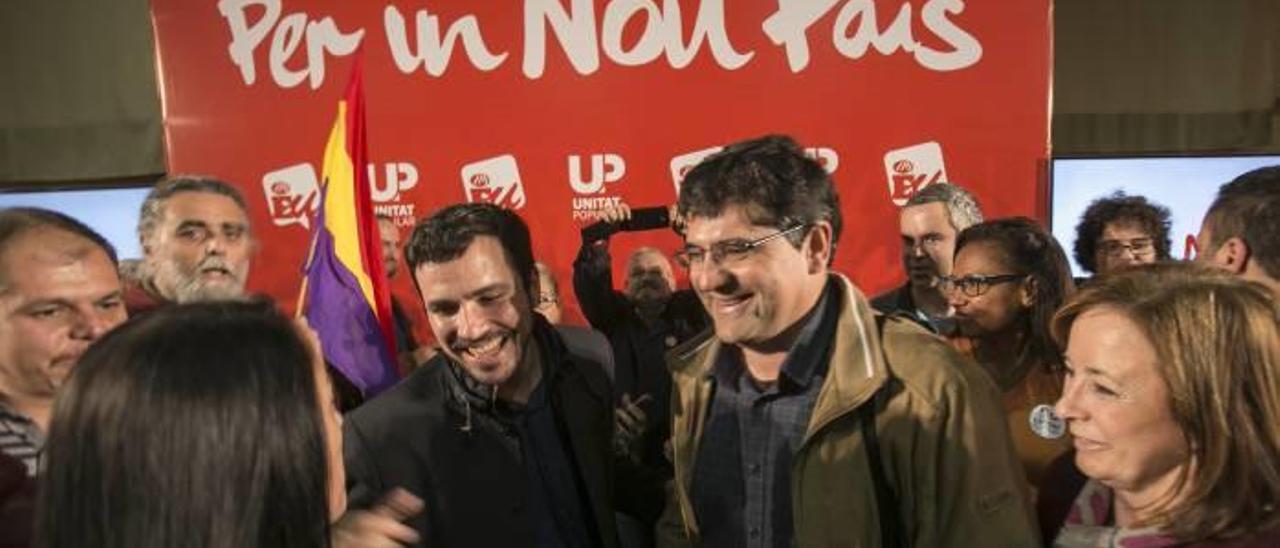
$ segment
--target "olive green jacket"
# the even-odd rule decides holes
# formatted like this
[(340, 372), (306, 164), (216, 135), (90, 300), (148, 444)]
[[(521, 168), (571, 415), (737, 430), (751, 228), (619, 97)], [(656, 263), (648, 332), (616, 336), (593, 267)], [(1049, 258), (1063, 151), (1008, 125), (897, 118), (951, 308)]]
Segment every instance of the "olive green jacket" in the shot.
[[(879, 513), (857, 411), (861, 405), (877, 405), (876, 430), (886, 477), (897, 501), (908, 544), (917, 547), (967, 546), (1036, 547), (1040, 539), (1008, 430), (998, 390), (978, 365), (956, 353), (942, 340), (906, 319), (887, 318), (879, 334), (874, 313), (861, 293), (845, 277), (835, 274), (839, 281), (840, 314), (829, 366), (802, 442), (793, 461), (791, 492), (796, 547), (843, 546), (877, 547), (881, 545)], [(673, 375), (673, 421), (671, 445), (675, 473), (664, 514), (657, 526), (658, 546), (698, 546), (699, 526), (690, 498), (694, 464), (712, 396), (711, 371), (721, 344), (706, 334), (675, 349), (667, 356)], [(871, 398), (879, 390), (887, 391), (883, 396)]]

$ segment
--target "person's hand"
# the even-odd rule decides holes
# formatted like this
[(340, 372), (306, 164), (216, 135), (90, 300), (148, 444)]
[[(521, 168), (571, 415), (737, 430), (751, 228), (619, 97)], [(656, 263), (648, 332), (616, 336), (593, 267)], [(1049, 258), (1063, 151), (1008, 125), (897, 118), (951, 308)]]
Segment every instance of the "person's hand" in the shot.
[(677, 204), (672, 204), (668, 206), (668, 217), (670, 220), (670, 225), (673, 231), (682, 236), (683, 236), (685, 229), (685, 219), (679, 212)]
[(629, 394), (623, 393), (622, 402), (615, 411), (615, 453), (627, 456), (635, 460), (639, 460), (635, 450), (648, 422), (647, 414), (639, 405), (652, 399), (649, 394), (644, 394), (632, 400)]
[(415, 530), (402, 522), (421, 513), (424, 507), (423, 501), (402, 488), (396, 488), (390, 492), (376, 505), (368, 510), (356, 510), (345, 513), (331, 528), (332, 548), (394, 548), (418, 542), (420, 537)]
[(630, 219), (632, 215), (630, 207), (625, 202), (619, 202), (618, 204), (607, 206), (599, 212), (599, 220), (606, 223), (617, 224), (624, 222)]

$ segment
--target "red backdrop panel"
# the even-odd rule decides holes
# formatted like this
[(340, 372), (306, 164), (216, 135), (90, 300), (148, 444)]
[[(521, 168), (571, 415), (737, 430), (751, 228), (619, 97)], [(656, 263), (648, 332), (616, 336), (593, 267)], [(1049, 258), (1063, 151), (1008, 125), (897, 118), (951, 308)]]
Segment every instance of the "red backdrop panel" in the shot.
[[(581, 321), (570, 287), (570, 267), (579, 243), (578, 228), (602, 203), (621, 199), (635, 207), (672, 203), (683, 155), (770, 132), (793, 135), (834, 173), (847, 223), (834, 264), (872, 294), (901, 282), (895, 209), (918, 185), (944, 178), (973, 189), (989, 216), (1042, 214), (1042, 167), (1047, 156), (1051, 54), (1050, 0), (966, 3), (959, 0), (689, 0), (361, 1), (224, 0), (215, 3), (152, 0), (171, 173), (206, 173), (228, 179), (244, 190), (261, 249), (255, 257), (249, 286), (291, 307), (296, 296), (323, 147), (357, 46), (363, 50), (375, 205), (405, 226), (443, 205), (470, 200), (498, 200), (519, 210), (533, 230), (536, 253), (556, 271), (572, 320)], [(614, 241), (615, 277), (629, 248), (645, 244), (673, 250), (679, 243), (674, 234), (658, 232), (619, 235)], [(394, 280), (394, 290), (420, 316), (407, 275)]]

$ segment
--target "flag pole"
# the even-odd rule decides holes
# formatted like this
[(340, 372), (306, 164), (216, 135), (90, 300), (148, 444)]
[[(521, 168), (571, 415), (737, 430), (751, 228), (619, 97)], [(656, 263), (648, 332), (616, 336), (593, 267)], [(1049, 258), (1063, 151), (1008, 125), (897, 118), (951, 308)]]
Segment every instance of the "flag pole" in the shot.
[(318, 212), (313, 220), (307, 256), (302, 269), (302, 277), (299, 287), (295, 310), (295, 319), (299, 319), (304, 316), (306, 308), (306, 299), (308, 283), (308, 278), (307, 274), (313, 263), (319, 235), (322, 229), (324, 201), (328, 186), (327, 177), (322, 183), (318, 195)]

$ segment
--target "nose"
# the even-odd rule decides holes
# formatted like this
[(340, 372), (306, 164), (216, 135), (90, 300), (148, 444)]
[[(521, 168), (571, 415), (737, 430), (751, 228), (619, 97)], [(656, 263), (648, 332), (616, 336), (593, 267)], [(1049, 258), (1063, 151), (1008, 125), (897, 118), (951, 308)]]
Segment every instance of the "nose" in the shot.
[(211, 235), (205, 242), (205, 255), (216, 255), (220, 256), (225, 254), (225, 250), (226, 244), (222, 236), (218, 235)]
[(909, 253), (911, 256), (919, 258), (925, 256), (924, 245), (922, 241), (920, 241), (909, 244)]
[(483, 337), (486, 333), (487, 322), (483, 313), (476, 304), (472, 303), (462, 305), (459, 311), (457, 319), (458, 324), (458, 338), (465, 341), (474, 341)]
[(967, 304), (968, 298), (964, 296), (963, 292), (958, 290), (955, 287), (945, 288), (944, 292), (947, 302), (952, 308), (959, 308)]
[(1074, 381), (1076, 377), (1068, 376), (1064, 379), (1063, 391), (1061, 396), (1054, 406), (1054, 413), (1064, 420), (1070, 419), (1077, 420), (1083, 417), (1082, 411), (1078, 403), (1080, 389), (1077, 385), (1081, 384)]
[(76, 313), (69, 333), (72, 339), (91, 342), (99, 338), (112, 328), (118, 323), (110, 312), (104, 312), (96, 311)]
[(708, 293), (714, 291), (724, 283), (725, 274), (722, 268), (709, 258), (704, 258), (702, 262), (690, 265), (689, 276), (691, 286), (699, 293)]

